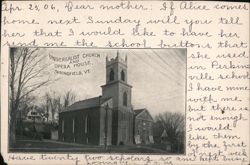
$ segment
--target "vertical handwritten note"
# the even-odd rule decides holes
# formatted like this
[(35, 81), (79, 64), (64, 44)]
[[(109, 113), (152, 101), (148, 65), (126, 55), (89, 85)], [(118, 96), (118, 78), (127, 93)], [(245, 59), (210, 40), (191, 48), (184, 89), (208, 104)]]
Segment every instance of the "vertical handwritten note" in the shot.
[[(8, 92), (7, 78), (8, 72), (8, 48), (15, 46), (44, 47), (66, 47), (93, 48), (97, 47), (106, 48), (187, 48), (187, 59), (186, 138), (186, 153), (182, 155), (115, 155), (107, 154), (103, 155), (79, 154), (31, 154), (7, 153), (7, 145), (3, 142), (7, 139), (7, 120), (1, 120), (1, 126), (6, 128), (1, 131), (2, 146), (1, 151), (9, 164), (16, 163), (25, 164), (39, 162), (50, 164), (104, 164), (152, 164), (156, 165), (169, 164), (249, 164), (249, 78), (249, 5), (245, 3), (209, 2), (182, 2), (154, 1), (150, 2), (134, 1), (99, 1), (93, 2), (87, 1), (23, 2), (10, 2), (6, 1), (2, 3), (1, 60), (1, 76), (2, 102), (7, 104), (8, 96), (3, 94)], [(1, 118), (7, 118), (7, 111), (2, 111)]]

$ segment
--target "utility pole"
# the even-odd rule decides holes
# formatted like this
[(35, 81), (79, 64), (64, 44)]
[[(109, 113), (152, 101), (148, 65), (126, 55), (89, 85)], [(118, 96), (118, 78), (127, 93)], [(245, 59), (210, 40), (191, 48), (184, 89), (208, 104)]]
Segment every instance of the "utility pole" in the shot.
[(109, 108), (107, 103), (107, 106), (105, 108), (105, 135), (104, 140), (105, 150), (107, 150), (107, 135), (108, 121), (108, 110)]
[(49, 102), (48, 98), (46, 98), (46, 114), (47, 122), (48, 124), (49, 112), (49, 104), (48, 106)]
[(22, 122), (22, 110), (18, 110), (20, 111), (20, 133), (22, 137), (23, 135)]

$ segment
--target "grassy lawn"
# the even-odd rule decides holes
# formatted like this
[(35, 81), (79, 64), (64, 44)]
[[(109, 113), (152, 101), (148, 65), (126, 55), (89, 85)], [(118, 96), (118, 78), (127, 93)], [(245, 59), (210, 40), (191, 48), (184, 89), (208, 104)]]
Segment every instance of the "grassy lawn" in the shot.
[(103, 146), (87, 145), (77, 144), (71, 143), (67, 143), (49, 140), (26, 139), (18, 139), (15, 146), (12, 148), (10, 148), (10, 152), (78, 152), (99, 153), (140, 153), (165, 154), (169, 154), (168, 152), (160, 149), (153, 148), (149, 146), (132, 145), (112, 146), (108, 146), (108, 150), (105, 150)]

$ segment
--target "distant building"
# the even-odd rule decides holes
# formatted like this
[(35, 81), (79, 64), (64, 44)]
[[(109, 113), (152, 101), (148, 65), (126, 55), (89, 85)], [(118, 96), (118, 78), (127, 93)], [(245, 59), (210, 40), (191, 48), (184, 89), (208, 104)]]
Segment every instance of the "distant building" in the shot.
[(45, 119), (41, 113), (40, 113), (34, 109), (33, 109), (27, 113), (26, 121), (27, 119), (27, 121), (40, 122), (44, 122), (45, 120)]
[(153, 135), (155, 143), (161, 144), (162, 142), (163, 144), (164, 139), (165, 137), (166, 139), (164, 131), (166, 132), (161, 122), (158, 121), (154, 123), (153, 128)]
[(169, 140), (169, 135), (168, 135), (166, 130), (163, 126), (161, 122), (158, 121), (154, 123), (153, 128), (153, 132), (154, 140), (156, 145), (161, 145), (162, 149), (166, 150), (167, 151), (172, 151), (173, 147), (172, 148), (172, 144)]
[(134, 127), (135, 143), (138, 144), (145, 144), (154, 143), (153, 134), (153, 124), (154, 122), (152, 117), (148, 111), (147, 109), (137, 109), (139, 110), (134, 110), (135, 113), (134, 118)]

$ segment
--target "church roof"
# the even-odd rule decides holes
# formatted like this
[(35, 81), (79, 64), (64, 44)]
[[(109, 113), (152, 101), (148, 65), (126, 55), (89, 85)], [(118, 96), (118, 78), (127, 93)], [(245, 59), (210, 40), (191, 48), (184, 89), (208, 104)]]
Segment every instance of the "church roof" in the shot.
[(109, 100), (110, 98), (111, 100), (111, 97), (103, 98), (101, 97), (103, 96), (97, 96), (99, 97), (95, 97), (83, 100), (76, 102), (71, 105), (67, 107), (63, 110), (60, 112), (65, 112), (69, 111), (80, 110), (91, 108), (97, 107), (101, 106), (101, 104)]
[(103, 103), (111, 99), (113, 97), (106, 97), (108, 98), (103, 98), (101, 99), (101, 103)]
[(134, 110), (135, 116), (137, 118), (144, 118), (146, 121), (146, 119), (150, 121), (153, 121), (153, 119), (151, 115), (148, 110), (144, 108), (145, 109), (138, 109)]
[(145, 110), (146, 109), (136, 109), (135, 111), (134, 109), (135, 115), (136, 116)]
[(101, 96), (96, 97), (92, 98), (91, 98), (84, 100), (79, 101), (74, 103), (71, 105), (67, 107), (62, 111), (61, 112), (71, 111), (76, 110), (90, 108), (92, 108), (100, 106), (101, 100)]

